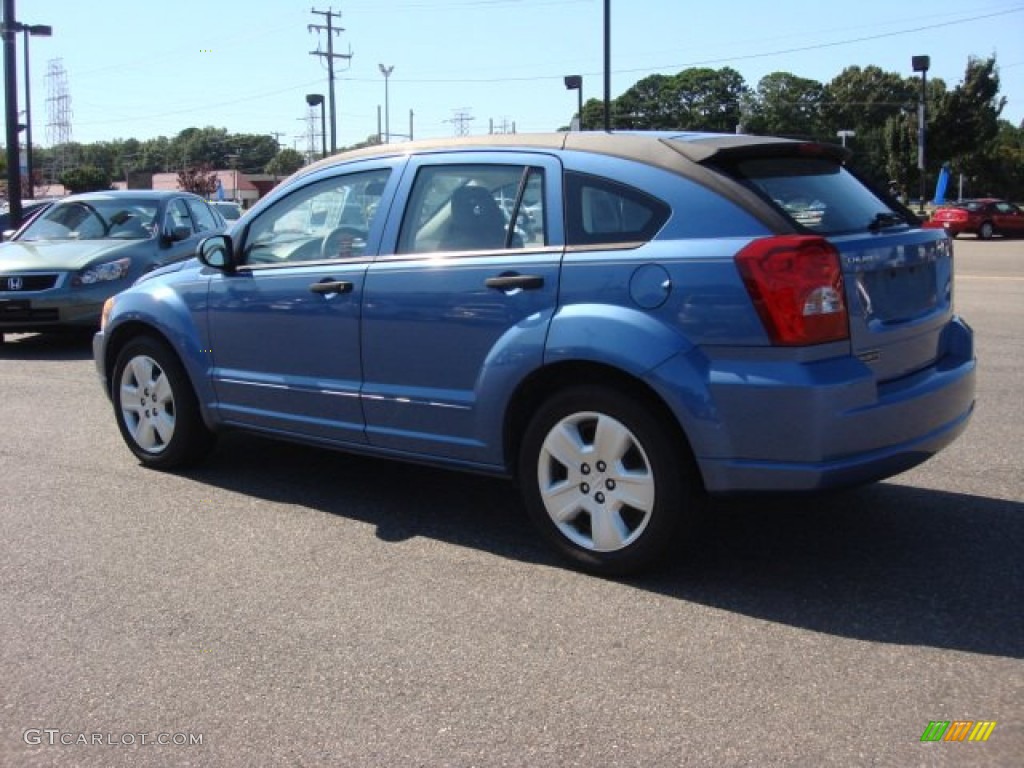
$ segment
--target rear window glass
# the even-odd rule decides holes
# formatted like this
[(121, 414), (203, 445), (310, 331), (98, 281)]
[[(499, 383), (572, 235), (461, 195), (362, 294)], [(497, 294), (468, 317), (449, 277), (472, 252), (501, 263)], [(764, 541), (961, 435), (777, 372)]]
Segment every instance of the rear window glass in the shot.
[(646, 241), (652, 239), (669, 217), (670, 209), (667, 204), (634, 188), (600, 177), (570, 172), (565, 175), (567, 241), (569, 245), (586, 245)]
[(831, 160), (820, 158), (791, 157), (739, 159), (731, 170), (738, 180), (769, 200), (795, 223), (815, 233), (826, 234), (860, 231), (877, 226), (879, 220), (888, 225), (904, 219), (843, 166)]

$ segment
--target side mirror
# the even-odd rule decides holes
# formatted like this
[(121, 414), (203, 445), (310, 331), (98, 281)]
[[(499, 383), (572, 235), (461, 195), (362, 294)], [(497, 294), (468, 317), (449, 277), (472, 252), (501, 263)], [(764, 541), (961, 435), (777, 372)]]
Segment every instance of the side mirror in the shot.
[(234, 272), (236, 267), (233, 249), (233, 244), (230, 236), (222, 234), (206, 237), (199, 243), (196, 254), (200, 262), (206, 266), (229, 274)]

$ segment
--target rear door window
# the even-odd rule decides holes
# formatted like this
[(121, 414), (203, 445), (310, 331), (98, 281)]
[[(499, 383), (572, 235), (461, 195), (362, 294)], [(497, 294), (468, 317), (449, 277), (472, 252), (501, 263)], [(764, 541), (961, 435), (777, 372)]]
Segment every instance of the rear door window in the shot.
[(547, 241), (544, 208), (544, 170), (538, 167), (496, 164), (453, 164), (422, 167), (417, 173), (403, 219), (398, 248), (398, 253), (418, 253), (434, 251), (478, 251), (545, 246)]

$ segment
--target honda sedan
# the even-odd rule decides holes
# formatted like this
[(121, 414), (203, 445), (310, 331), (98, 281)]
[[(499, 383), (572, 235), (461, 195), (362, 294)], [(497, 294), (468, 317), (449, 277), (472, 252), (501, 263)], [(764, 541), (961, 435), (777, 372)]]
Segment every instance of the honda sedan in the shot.
[(141, 191), (92, 192), (68, 197), (53, 203), (23, 226), (10, 241), (0, 244), (0, 341), (5, 333), (98, 328), (103, 301), (148, 271), (192, 257), (201, 238), (225, 230), (226, 222), (199, 197), (185, 192)]

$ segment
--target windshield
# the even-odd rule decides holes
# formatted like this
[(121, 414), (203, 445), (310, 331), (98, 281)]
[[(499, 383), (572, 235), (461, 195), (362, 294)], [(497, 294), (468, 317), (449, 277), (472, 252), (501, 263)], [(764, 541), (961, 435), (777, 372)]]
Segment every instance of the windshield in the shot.
[(830, 235), (908, 223), (901, 212), (894, 210), (840, 164), (828, 159), (804, 157), (773, 157), (741, 160), (736, 163), (734, 171), (742, 182), (770, 200), (797, 224), (816, 233)]
[(56, 204), (33, 221), (18, 238), (23, 241), (126, 239), (146, 239), (155, 235), (157, 229), (156, 222), (158, 207), (158, 201), (113, 199), (94, 199), (90, 200), (69, 200)]

